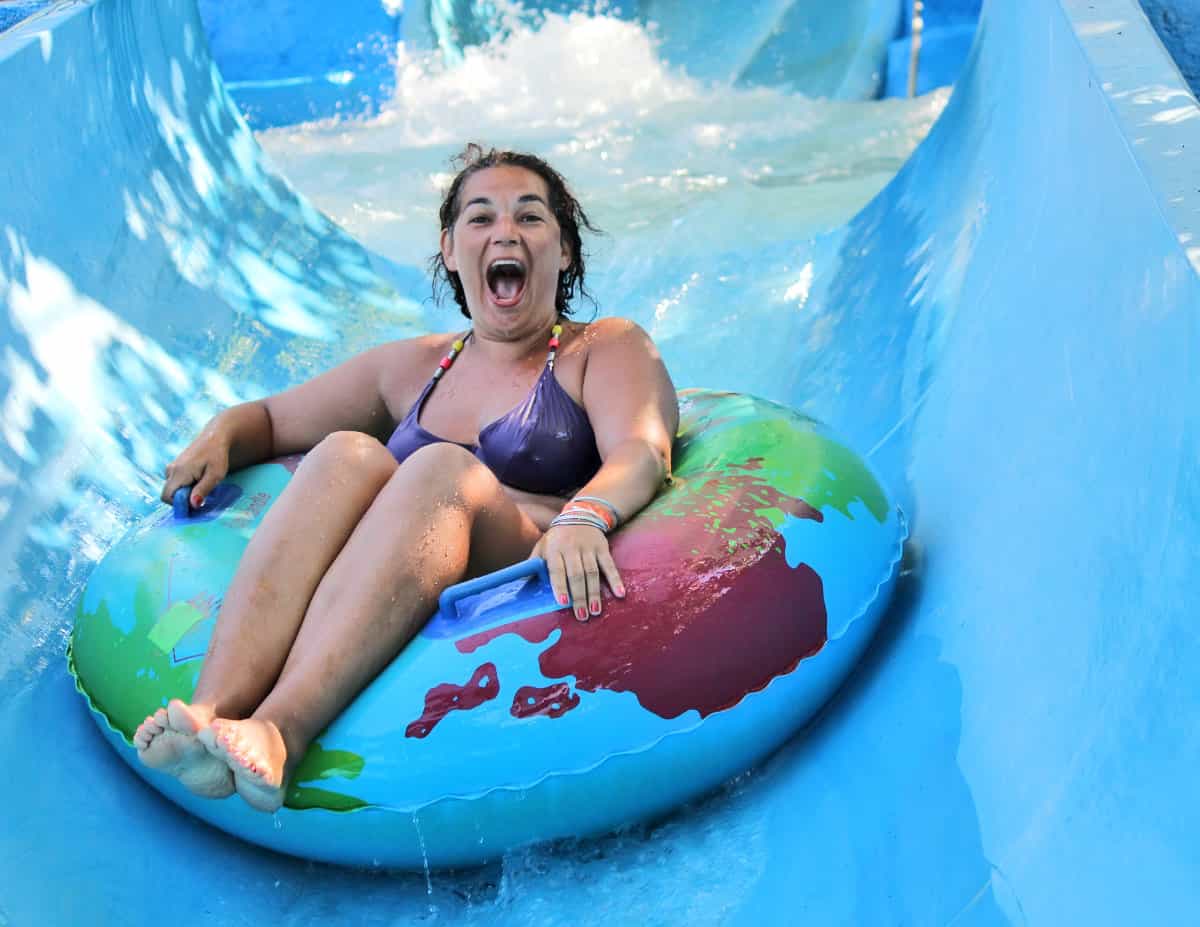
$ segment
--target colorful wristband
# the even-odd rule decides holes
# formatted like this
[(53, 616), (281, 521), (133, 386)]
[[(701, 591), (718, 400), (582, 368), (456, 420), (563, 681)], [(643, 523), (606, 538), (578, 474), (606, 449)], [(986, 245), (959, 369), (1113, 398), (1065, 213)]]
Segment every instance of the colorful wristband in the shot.
[(551, 527), (570, 525), (584, 525), (594, 527), (606, 534), (610, 531), (606, 521), (589, 513), (577, 513), (565, 512), (552, 519)]
[(588, 496), (576, 496), (571, 503), (593, 503), (603, 507), (607, 512), (611, 514), (612, 524), (614, 528), (622, 522), (621, 516), (617, 509), (611, 503), (604, 499), (598, 497)]

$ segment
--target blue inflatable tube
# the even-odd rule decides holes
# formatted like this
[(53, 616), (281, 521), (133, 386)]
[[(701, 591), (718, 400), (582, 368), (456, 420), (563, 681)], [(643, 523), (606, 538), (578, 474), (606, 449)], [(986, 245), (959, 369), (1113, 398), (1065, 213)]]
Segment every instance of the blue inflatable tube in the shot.
[(473, 864), (534, 841), (599, 833), (658, 816), (751, 767), (786, 740), (820, 708), (854, 665), (879, 621), (900, 560), (906, 531), (903, 518), (865, 465), (817, 424), (774, 404), (732, 393), (684, 392), (672, 485), (613, 537), (612, 550), (628, 589), (625, 601), (608, 601), (603, 616), (582, 624), (554, 602), (543, 561), (531, 560), (444, 591), (438, 612), (420, 634), (315, 742), (295, 773), (284, 808), (273, 817), (252, 810), (237, 797), (216, 801), (193, 796), (173, 779), (140, 766), (129, 739), (141, 719), (172, 697), (188, 698), (195, 685), (226, 586), (254, 529), (290, 478), (295, 458), (252, 467), (223, 482), (199, 513), (180, 508), (144, 522), (97, 567), (79, 604), (69, 657), (79, 688), (113, 747), (154, 786), (196, 815), (247, 840), (299, 856), (348, 864), (417, 868)]

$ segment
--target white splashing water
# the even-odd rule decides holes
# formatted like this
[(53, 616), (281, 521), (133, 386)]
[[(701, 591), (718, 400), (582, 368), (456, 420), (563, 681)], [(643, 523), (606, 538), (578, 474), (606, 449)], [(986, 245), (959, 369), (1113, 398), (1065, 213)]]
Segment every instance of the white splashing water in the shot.
[(468, 140), (529, 150), (548, 158), (570, 181), (594, 219), (613, 237), (602, 246), (596, 268), (602, 275), (615, 260), (626, 270), (633, 254), (669, 252), (684, 255), (810, 235), (844, 222), (886, 183), (912, 151), (944, 106), (949, 93), (941, 91), (919, 99), (855, 103), (815, 100), (773, 89), (705, 85), (659, 59), (653, 35), (640, 25), (604, 15), (548, 14), (538, 29), (515, 21), (507, 38), (467, 50), (462, 64), (446, 69), (435, 55), (399, 50), (396, 95), (373, 119), (324, 121), (260, 133), (259, 140), (283, 172), (326, 213), (372, 249), (401, 264), (419, 265), (436, 244), (438, 194), (450, 177), (449, 160)]

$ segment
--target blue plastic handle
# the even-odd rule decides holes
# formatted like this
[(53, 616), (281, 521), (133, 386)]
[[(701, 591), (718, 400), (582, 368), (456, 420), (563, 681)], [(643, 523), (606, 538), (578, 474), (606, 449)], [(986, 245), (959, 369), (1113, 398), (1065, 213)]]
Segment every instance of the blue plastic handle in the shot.
[(464, 598), (469, 597), (524, 577), (538, 575), (545, 586), (549, 587), (550, 581), (546, 561), (542, 557), (528, 559), (489, 574), (451, 586), (444, 590), (439, 597), (439, 610), (446, 615), (455, 615), (455, 605)]
[(193, 510), (190, 503), (191, 486), (179, 487), (174, 493), (172, 499), (172, 504), (174, 516), (177, 520), (185, 520), (190, 516)]

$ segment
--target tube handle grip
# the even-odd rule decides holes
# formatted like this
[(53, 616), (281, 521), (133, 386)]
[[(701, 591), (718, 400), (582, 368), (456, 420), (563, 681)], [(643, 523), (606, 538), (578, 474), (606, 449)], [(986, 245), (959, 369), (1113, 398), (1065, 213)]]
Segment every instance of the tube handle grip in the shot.
[(454, 615), (457, 603), (463, 599), (527, 576), (539, 576), (546, 588), (551, 584), (545, 558), (535, 557), (517, 563), (486, 575), (451, 586), (444, 590), (439, 597), (439, 609), (444, 615)]

